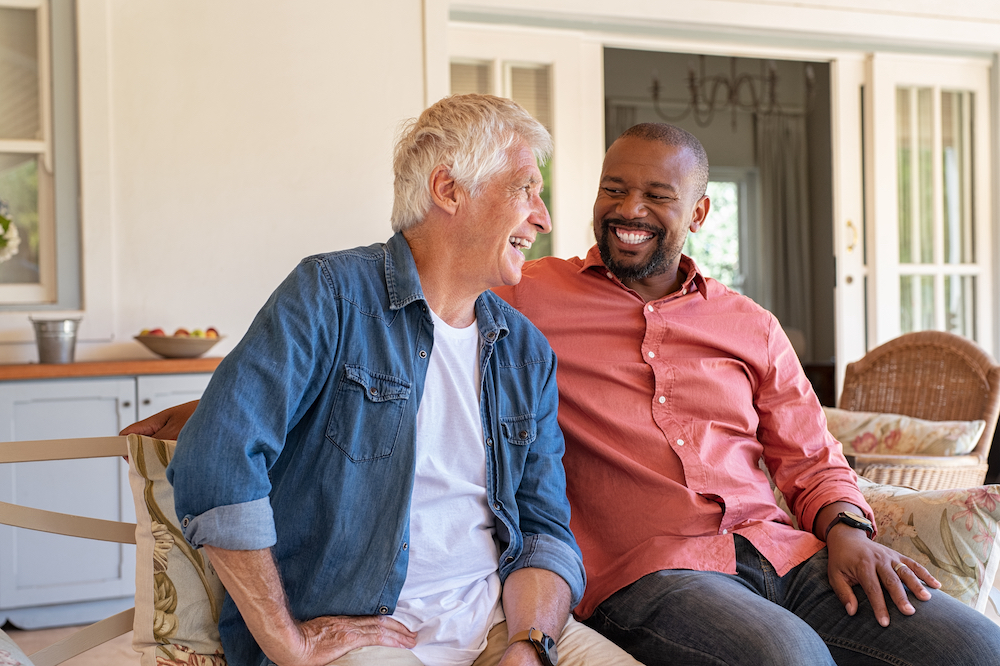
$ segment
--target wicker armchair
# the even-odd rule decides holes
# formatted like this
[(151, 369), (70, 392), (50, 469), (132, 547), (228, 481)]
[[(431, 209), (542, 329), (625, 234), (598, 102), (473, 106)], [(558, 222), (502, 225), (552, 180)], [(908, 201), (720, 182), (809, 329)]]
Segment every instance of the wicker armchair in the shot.
[(859, 474), (878, 483), (907, 486), (922, 490), (969, 487), (983, 484), (988, 470), (988, 457), (1000, 409), (1000, 367), (989, 354), (972, 341), (951, 333), (934, 331), (905, 334), (872, 350), (863, 358), (847, 366), (839, 407), (846, 410), (901, 414), (928, 420), (985, 420), (986, 427), (974, 449), (968, 455), (940, 456), (861, 454), (855, 456), (854, 465)]

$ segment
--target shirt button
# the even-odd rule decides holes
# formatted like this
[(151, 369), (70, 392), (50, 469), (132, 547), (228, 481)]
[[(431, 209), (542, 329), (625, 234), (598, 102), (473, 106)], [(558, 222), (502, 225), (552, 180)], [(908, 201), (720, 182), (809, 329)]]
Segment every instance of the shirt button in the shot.
[(507, 556), (505, 559), (506, 562), (509, 563), (514, 561), (514, 558), (511, 556)]
[(422, 359), (427, 357), (427, 352), (424, 350), (420, 350), (418, 356)]
[(389, 613), (389, 609), (385, 606), (381, 606), (379, 609), (379, 613), (383, 615), (385, 615)]
[(522, 439), (526, 439), (528, 436), (528, 432), (524, 430), (523, 430), (518, 433), (519, 438)]
[(658, 398), (658, 402), (661, 404), (665, 403), (666, 399), (665, 396), (661, 396)]
[(681, 294), (682, 296), (687, 294), (687, 292), (686, 288), (681, 290)]
[(613, 274), (609, 271), (608, 272), (607, 270), (606, 275), (609, 279), (613, 278)]
[(683, 446), (685, 443), (683, 439), (677, 439), (676, 442), (678, 446)]
[(654, 312), (654, 307), (650, 304), (649, 305), (648, 303), (647, 308), (649, 312)]
[(404, 542), (403, 546), (403, 550), (407, 550), (408, 548), (408, 543), (406, 543)]
[(655, 356), (654, 352), (650, 351), (648, 354), (649, 358), (655, 358)]
[(495, 510), (499, 510), (500, 508), (500, 504), (495, 502), (493, 505), (492, 505)]
[(188, 526), (190, 522), (189, 518), (185, 517), (182, 521), (182, 525), (183, 527), (187, 527)]
[(722, 534), (725, 535), (729, 532), (728, 531), (727, 529), (722, 529)]
[(492, 341), (496, 338), (496, 333), (492, 331), (489, 331), (486, 336), (488, 340)]
[(372, 387), (369, 389), (369, 393), (374, 396), (378, 394), (378, 389), (374, 387)]
[(493, 440), (490, 436), (490, 438), (487, 438), (486, 442), (487, 446), (493, 446)]

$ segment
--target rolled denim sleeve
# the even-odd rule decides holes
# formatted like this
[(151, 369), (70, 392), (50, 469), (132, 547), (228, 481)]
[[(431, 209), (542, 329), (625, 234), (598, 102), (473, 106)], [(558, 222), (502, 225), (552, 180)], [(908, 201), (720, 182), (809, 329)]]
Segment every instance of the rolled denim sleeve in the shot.
[(556, 381), (556, 357), (544, 342), (548, 352), (547, 369), (539, 396), (536, 415), (537, 435), (527, 455), (523, 474), (516, 495), (523, 546), (522, 551), (512, 564), (501, 569), (501, 576), (505, 577), (515, 570), (526, 567), (540, 568), (552, 571), (564, 579), (570, 587), (573, 607), (582, 599), (586, 581), (586, 577), (580, 550), (570, 528), (570, 506), (566, 494), (566, 480), (562, 460), (565, 449), (564, 437), (557, 421), (558, 407), (558, 391)]
[(288, 432), (311, 404), (329, 369), (329, 346), (336, 343), (337, 308), (328, 298), (323, 265), (308, 259), (300, 263), (269, 298), (238, 345), (218, 366), (195, 412), (181, 432), (175, 454), (166, 472), (174, 488), (176, 510), (186, 537), (193, 546), (209, 545), (238, 550), (268, 548), (276, 543), (274, 519), (269, 501), (271, 486), (269, 471), (283, 450)]

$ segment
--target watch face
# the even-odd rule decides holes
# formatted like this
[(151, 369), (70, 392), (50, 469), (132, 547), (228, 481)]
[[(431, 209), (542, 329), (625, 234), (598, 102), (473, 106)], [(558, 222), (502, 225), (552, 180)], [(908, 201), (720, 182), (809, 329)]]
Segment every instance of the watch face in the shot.
[(543, 634), (540, 640), (531, 639), (531, 643), (535, 646), (544, 666), (557, 666), (558, 659), (555, 641), (546, 634)]

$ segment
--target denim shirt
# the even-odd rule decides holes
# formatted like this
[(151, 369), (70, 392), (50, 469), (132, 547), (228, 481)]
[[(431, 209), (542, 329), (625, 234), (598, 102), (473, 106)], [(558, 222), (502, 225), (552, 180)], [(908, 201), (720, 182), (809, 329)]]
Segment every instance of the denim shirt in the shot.
[[(186, 539), (194, 546), (210, 545), (231, 550), (273, 549), (294, 618), (302, 620), (324, 615), (385, 615), (392, 614), (407, 571), (410, 500), (414, 478), (416, 417), (433, 342), (433, 325), (409, 246), (399, 233), (386, 243), (305, 258), (273, 293), (239, 344), (219, 365), (197, 409), (183, 430), (167, 474), (174, 487), (176, 508)], [(568, 582), (574, 606), (581, 598), (585, 580), (580, 551), (571, 532), (562, 458), (565, 443), (557, 423), (556, 359), (545, 338), (525, 317), (488, 291), (474, 305), (482, 344), (480, 409), (486, 449), (488, 502), (496, 516), (500, 580), (521, 567), (550, 569)], [(267, 663), (228, 596), (219, 628), (230, 665)]]

